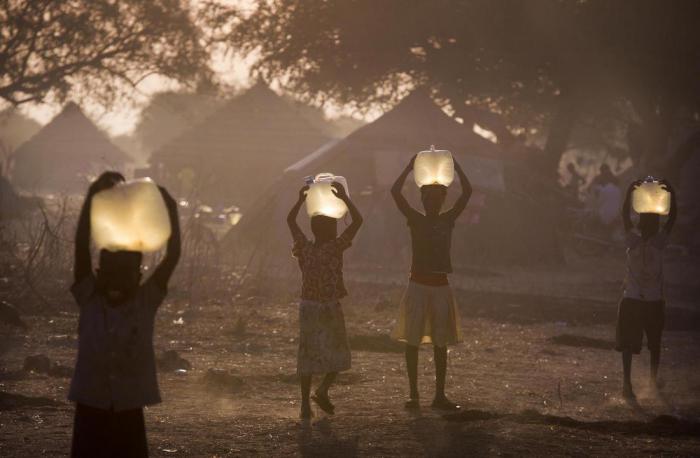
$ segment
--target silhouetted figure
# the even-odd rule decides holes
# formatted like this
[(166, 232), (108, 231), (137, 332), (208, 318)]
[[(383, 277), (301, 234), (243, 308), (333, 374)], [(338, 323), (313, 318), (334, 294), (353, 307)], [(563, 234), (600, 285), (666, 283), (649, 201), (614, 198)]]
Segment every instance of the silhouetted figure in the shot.
[(618, 179), (613, 173), (609, 165), (603, 162), (599, 169), (599, 173), (594, 179), (591, 184), (592, 187), (602, 187), (608, 184), (618, 185)]
[(461, 341), (461, 335), (458, 312), (447, 274), (452, 272), (450, 253), (452, 232), (456, 220), (466, 207), (472, 192), (471, 184), (458, 163), (454, 162), (463, 192), (450, 210), (440, 213), (447, 194), (447, 187), (440, 185), (425, 185), (420, 188), (425, 215), (411, 207), (402, 194), (403, 185), (414, 164), (415, 156), (392, 186), (392, 195), (398, 208), (406, 218), (410, 230), (412, 243), (412, 261), (409, 285), (402, 299), (399, 321), (392, 337), (406, 343), (405, 355), (410, 389), (410, 400), (404, 405), (410, 409), (419, 408), (419, 395), (417, 383), (418, 348), (421, 343), (433, 343), (436, 374), (436, 389), (432, 407), (451, 410), (460, 408), (447, 398), (444, 391), (447, 361), (447, 346)]
[(90, 242), (91, 232), (90, 223), (91, 203), (94, 195), (124, 180), (120, 174), (106, 171), (90, 187), (79, 217), (75, 245), (74, 281), (71, 290), (80, 309), (78, 335), (79, 349), (74, 375), (70, 387), (69, 400), (76, 402), (72, 449), (72, 457), (143, 457), (148, 455), (143, 406), (160, 403), (153, 349), (153, 333), (155, 314), (166, 295), (168, 282), (180, 257), (180, 235), (176, 203), (164, 189), (160, 188), (170, 215), (172, 234), (168, 242), (166, 255), (147, 281), (140, 285), (142, 253), (131, 251), (112, 252), (102, 249), (99, 254), (99, 267), (94, 274), (91, 263)]
[(573, 163), (568, 163), (567, 170), (571, 177), (565, 189), (567, 193), (570, 197), (573, 204), (578, 205), (580, 204), (580, 189), (584, 181), (583, 177), (579, 173)]
[(624, 379), (623, 384), (623, 397), (631, 401), (636, 400), (631, 383), (631, 367), (632, 355), (640, 353), (644, 333), (647, 338), (647, 346), (650, 352), (650, 382), (652, 390), (657, 391), (657, 376), (660, 358), (661, 340), (665, 317), (665, 304), (663, 290), (663, 252), (676, 219), (676, 194), (668, 182), (662, 181), (663, 186), (671, 193), (671, 206), (667, 221), (664, 226), (660, 228), (660, 215), (651, 213), (640, 213), (638, 227), (634, 228), (630, 215), (631, 199), (634, 189), (641, 184), (641, 179), (632, 183), (628, 188), (622, 211), (623, 222), (627, 238), (627, 271), (623, 296), (619, 304), (616, 331), (616, 349), (622, 353)]
[(300, 378), (302, 401), (300, 417), (305, 420), (311, 418), (310, 397), (312, 374), (326, 374), (311, 398), (325, 413), (334, 414), (334, 407), (327, 392), (339, 372), (351, 368), (351, 357), (340, 299), (347, 295), (343, 279), (343, 253), (351, 244), (362, 223), (362, 217), (341, 184), (332, 183), (333, 193), (347, 205), (353, 221), (338, 238), (337, 233), (337, 219), (320, 215), (311, 218), (311, 229), (314, 236), (314, 242), (308, 240), (296, 222), (297, 215), (306, 198), (309, 187), (305, 186), (300, 190), (298, 200), (288, 214), (287, 221), (294, 242), (292, 253), (297, 260), (302, 274), (301, 302), (299, 308), (299, 320), (300, 330), (297, 369)]

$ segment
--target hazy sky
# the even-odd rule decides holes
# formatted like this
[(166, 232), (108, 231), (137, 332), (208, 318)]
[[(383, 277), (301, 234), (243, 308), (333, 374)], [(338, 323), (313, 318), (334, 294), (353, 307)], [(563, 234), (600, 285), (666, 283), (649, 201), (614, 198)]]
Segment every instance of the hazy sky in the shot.
[[(154, 93), (171, 89), (177, 89), (177, 85), (165, 78), (157, 76), (151, 76), (142, 81), (133, 95), (133, 99), (112, 107), (105, 107), (95, 104), (81, 103), (81, 106), (88, 116), (102, 128), (114, 136), (130, 132), (136, 124), (140, 110), (148, 103), (150, 96)], [(222, 81), (235, 87), (244, 87), (249, 85), (249, 73), (250, 63), (236, 57), (219, 55), (213, 57), (212, 66), (217, 72)], [(43, 104), (26, 104), (21, 107), (22, 112), (44, 124), (51, 120), (61, 109), (61, 105), (41, 103)], [(221, 3), (238, 6), (239, 8), (248, 9), (252, 8), (253, 0), (217, 0)], [(199, 0), (191, 0), (195, 7)]]
[[(138, 90), (134, 93), (133, 98), (113, 107), (104, 107), (97, 104), (82, 103), (81, 106), (87, 115), (102, 128), (114, 136), (130, 132), (138, 120), (138, 115), (140, 111), (148, 102), (151, 94), (170, 89), (177, 89), (177, 85), (165, 78), (157, 76), (151, 76), (142, 81), (138, 86)], [(213, 66), (223, 81), (236, 87), (244, 87), (249, 85), (249, 63), (240, 58), (220, 56), (214, 59)], [(40, 104), (26, 104), (21, 107), (22, 112), (44, 124), (51, 120), (61, 109), (61, 105), (44, 103)]]

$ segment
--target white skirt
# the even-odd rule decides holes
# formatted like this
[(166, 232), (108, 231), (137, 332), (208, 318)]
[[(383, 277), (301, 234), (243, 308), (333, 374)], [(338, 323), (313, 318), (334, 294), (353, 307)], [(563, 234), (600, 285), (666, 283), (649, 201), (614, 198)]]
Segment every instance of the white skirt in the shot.
[(459, 316), (456, 301), (450, 286), (429, 286), (410, 281), (401, 301), (399, 318), (398, 323), (392, 334), (393, 338), (413, 346), (431, 343), (439, 347), (455, 344), (462, 341)]

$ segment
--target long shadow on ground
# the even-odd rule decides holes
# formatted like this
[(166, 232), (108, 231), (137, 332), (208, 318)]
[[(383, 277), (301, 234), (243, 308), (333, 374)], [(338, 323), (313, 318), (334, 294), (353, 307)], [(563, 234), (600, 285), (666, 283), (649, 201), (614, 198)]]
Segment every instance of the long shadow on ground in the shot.
[(64, 405), (64, 404), (48, 398), (42, 397), (30, 397), (14, 393), (11, 393), (0, 391), (0, 411), (6, 410), (19, 409), (27, 407), (56, 407)]
[(542, 414), (531, 410), (527, 410), (517, 414), (501, 414), (493, 412), (474, 410), (465, 410), (465, 411), (453, 414), (447, 414), (442, 417), (448, 421), (464, 423), (502, 419), (522, 424), (537, 424), (555, 426), (588, 431), (606, 433), (619, 433), (633, 435), (644, 435), (669, 437), (682, 436), (700, 437), (700, 423), (667, 415), (656, 416), (653, 420), (647, 422), (637, 421), (614, 421), (610, 420), (589, 422), (577, 420), (573, 418)]
[(615, 346), (614, 342), (607, 340), (571, 334), (561, 334), (546, 339), (553, 344), (581, 348), (588, 348), (606, 350), (612, 350)]

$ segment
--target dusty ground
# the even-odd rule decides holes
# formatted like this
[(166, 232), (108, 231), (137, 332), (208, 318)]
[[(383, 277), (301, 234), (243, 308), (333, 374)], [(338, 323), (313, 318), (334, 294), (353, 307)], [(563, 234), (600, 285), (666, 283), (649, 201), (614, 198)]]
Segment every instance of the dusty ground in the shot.
[[(194, 365), (186, 374), (160, 372), (160, 384), (164, 403), (145, 411), (152, 456), (296, 455), (301, 456), (596, 455), (604, 456), (697, 455), (700, 451), (700, 374), (696, 369), (700, 346), (697, 270), (686, 261), (674, 263), (661, 373), (665, 383), (662, 400), (649, 397), (647, 390), (648, 352), (634, 360), (634, 381), (640, 405), (629, 406), (619, 396), (621, 382), (620, 357), (611, 348), (621, 265), (613, 262), (584, 262), (557, 272), (522, 270), (479, 277), (462, 272), (456, 276), (465, 342), (449, 351), (448, 394), (465, 407), (461, 414), (443, 415), (430, 409), (433, 376), (432, 353), (427, 346), (420, 355), (422, 410), (414, 414), (402, 410), (406, 389), (402, 351), (386, 337), (393, 324), (402, 287), (398, 284), (378, 285), (358, 274), (349, 285), (352, 294), (344, 303), (353, 352), (353, 369), (342, 375), (332, 393), (338, 409), (334, 417), (326, 417), (319, 410), (309, 425), (298, 421), (299, 403), (295, 374), (296, 324), (295, 287), (247, 288), (237, 300), (202, 301), (190, 307), (176, 287), (158, 315), (156, 351), (176, 350)], [(72, 366), (75, 355), (76, 314), (67, 296), (59, 296), (56, 312), (37, 311), (26, 317), (29, 331), (0, 327), (0, 456), (64, 456), (69, 449), (73, 408), (65, 399), (69, 379), (22, 372), (24, 357), (42, 352), (61, 364)], [(210, 368), (228, 369), (235, 377), (228, 386), (207, 383), (204, 376)]]

